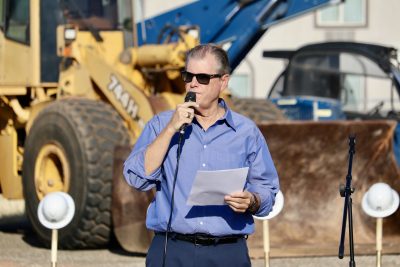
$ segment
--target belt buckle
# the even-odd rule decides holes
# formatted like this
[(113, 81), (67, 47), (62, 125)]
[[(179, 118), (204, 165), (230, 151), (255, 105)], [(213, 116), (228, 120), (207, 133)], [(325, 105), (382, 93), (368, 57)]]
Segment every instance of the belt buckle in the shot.
[(202, 237), (196, 234), (194, 236), (194, 244), (197, 246), (203, 245), (205, 242), (204, 242), (205, 240), (201, 238)]
[(194, 236), (194, 244), (195, 246), (199, 246), (201, 244), (198, 243), (198, 239), (196, 233)]
[(203, 245), (207, 246), (211, 245), (215, 245), (219, 243), (219, 238), (215, 238), (198, 235), (195, 235), (195, 245)]

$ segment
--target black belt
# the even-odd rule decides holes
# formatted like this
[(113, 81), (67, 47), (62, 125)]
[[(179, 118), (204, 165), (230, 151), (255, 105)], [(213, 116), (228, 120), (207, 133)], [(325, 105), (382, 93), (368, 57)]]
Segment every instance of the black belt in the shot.
[[(222, 244), (235, 243), (240, 239), (246, 238), (247, 240), (247, 235), (236, 235), (218, 236), (214, 236), (206, 234), (199, 233), (193, 234), (182, 234), (174, 232), (171, 232), (167, 235), (173, 239), (189, 242), (192, 243), (196, 245), (213, 245)], [(156, 235), (164, 235), (165, 237), (166, 232), (156, 232)]]

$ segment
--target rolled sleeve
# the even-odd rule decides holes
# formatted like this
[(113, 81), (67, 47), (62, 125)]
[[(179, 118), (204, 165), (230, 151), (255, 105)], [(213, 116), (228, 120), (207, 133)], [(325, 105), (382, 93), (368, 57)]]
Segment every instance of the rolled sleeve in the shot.
[(155, 117), (146, 125), (141, 135), (137, 141), (131, 153), (127, 159), (124, 163), (123, 173), (126, 181), (130, 185), (141, 191), (145, 191), (149, 190), (155, 186), (157, 181), (161, 179), (161, 167), (160, 167), (150, 174), (146, 176), (145, 167), (145, 155), (147, 148), (153, 141), (156, 137), (158, 132), (156, 127), (158, 119), (159, 118)]
[(258, 210), (255, 215), (260, 217), (267, 216), (272, 209), (275, 201), (275, 197), (279, 190), (279, 180), (278, 175), (276, 170), (271, 156), (264, 138), (260, 132), (256, 139), (255, 146), (255, 151), (249, 160), (250, 162), (250, 167), (249, 171), (248, 182), (246, 186), (246, 190), (255, 193), (259, 195), (261, 201), (260, 206)]

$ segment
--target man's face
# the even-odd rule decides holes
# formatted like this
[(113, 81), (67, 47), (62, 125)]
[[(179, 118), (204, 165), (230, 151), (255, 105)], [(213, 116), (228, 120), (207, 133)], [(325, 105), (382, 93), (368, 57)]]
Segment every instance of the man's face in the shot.
[[(199, 106), (199, 109), (206, 109), (210, 108), (213, 104), (217, 103), (219, 96), (220, 92), (226, 88), (228, 83), (229, 75), (225, 75), (220, 78), (216, 77), (209, 80), (211, 81), (207, 85), (199, 83), (196, 77), (193, 77), (192, 81), (185, 85), (187, 92), (192, 91), (196, 93), (196, 102)], [(190, 58), (186, 67), (186, 71), (195, 74), (203, 73), (212, 75), (213, 74), (220, 74), (217, 69), (219, 65), (218, 64), (214, 56), (210, 54), (206, 54), (206, 56), (202, 58)]]

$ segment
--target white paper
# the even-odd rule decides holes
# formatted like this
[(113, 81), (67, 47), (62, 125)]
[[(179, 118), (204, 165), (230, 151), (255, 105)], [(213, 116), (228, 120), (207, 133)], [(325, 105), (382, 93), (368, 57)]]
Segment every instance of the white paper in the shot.
[(247, 176), (248, 170), (248, 166), (243, 168), (232, 169), (213, 171), (198, 171), (197, 173), (189, 196), (187, 202), (188, 205), (195, 205), (199, 206), (210, 205), (225, 205), (224, 196), (237, 191), (242, 191), (244, 187)]

